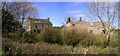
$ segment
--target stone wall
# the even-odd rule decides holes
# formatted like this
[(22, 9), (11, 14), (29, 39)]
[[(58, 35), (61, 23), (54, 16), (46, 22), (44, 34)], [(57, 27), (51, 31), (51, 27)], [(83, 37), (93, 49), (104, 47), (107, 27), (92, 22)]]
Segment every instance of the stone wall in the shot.
[(29, 18), (26, 22), (26, 30), (28, 33), (31, 29), (30, 20)]
[[(92, 33), (97, 34), (103, 34), (103, 30), (104, 30), (101, 22), (93, 22), (93, 26), (91, 26), (89, 22), (70, 22), (68, 23), (67, 23), (65, 27), (68, 29), (73, 29), (77, 31), (88, 31), (88, 32), (92, 31)], [(108, 27), (109, 22), (104, 22), (106, 27)]]
[[(44, 22), (42, 23), (42, 22), (44, 20), (44, 21), (47, 20), (47, 22), (48, 22), (49, 19), (40, 19), (40, 20), (39, 19), (30, 19), (29, 17), (28, 20), (26, 21), (26, 30), (27, 32), (32, 31), (32, 32), (39, 32), (42, 31), (44, 28), (46, 28), (46, 27), (52, 27), (52, 23), (45, 23)], [(42, 21), (41, 21), (42, 20)]]

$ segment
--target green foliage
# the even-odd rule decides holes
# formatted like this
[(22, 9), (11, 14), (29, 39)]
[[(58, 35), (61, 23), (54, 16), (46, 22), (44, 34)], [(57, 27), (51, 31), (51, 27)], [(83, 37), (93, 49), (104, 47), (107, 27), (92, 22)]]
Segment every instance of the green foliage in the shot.
[(83, 35), (83, 34), (76, 32), (73, 30), (69, 31), (63, 31), (62, 34), (63, 32), (62, 37), (65, 39), (63, 41), (65, 45), (72, 45), (73, 47), (77, 45), (80, 41), (81, 40), (84, 38)]
[[(16, 31), (16, 33), (11, 32), (9, 33), (8, 34), (9, 39), (8, 37), (6, 40), (3, 40), (3, 46), (2, 53), (5, 54), (13, 53), (17, 54), (21, 53), (22, 54), (33, 54), (37, 53), (42, 54), (48, 53), (57, 54), (84, 54), (86, 50), (88, 50), (87, 54), (101, 54), (105, 53), (103, 54), (114, 53), (112, 54), (117, 53), (117, 47), (119, 47), (120, 46), (119, 42), (120, 42), (119, 36), (118, 35), (114, 36), (111, 36), (110, 41), (111, 42), (108, 42), (106, 36), (102, 35), (99, 35), (91, 34), (87, 32), (77, 32), (73, 30), (68, 31), (64, 31), (61, 29), (49, 28), (45, 28), (44, 30), (39, 33), (32, 33), (28, 32)], [(9, 40), (12, 39), (13, 41)]]
[(109, 46), (112, 47), (119, 47), (120, 45), (120, 30), (114, 30), (113, 33), (112, 37), (111, 35)]
[[(98, 35), (90, 34), (86, 32), (79, 33), (74, 31), (61, 31), (61, 29), (47, 28), (45, 30), (40, 33), (36, 33), (24, 32), (17, 32), (17, 34), (11, 33), (9, 35), (14, 38), (16, 38), (12, 36), (19, 36), (18, 39), (18, 43), (17, 41), (13, 41), (8, 38), (4, 40), (3, 38), (3, 48), (2, 50), (3, 54), (15, 53), (16, 54), (43, 54), (47, 53), (52, 54), (74, 54), (72, 53), (77, 54), (84, 54), (86, 52), (88, 54), (116, 54), (118, 50), (118, 45), (120, 44), (116, 43), (120, 41), (118, 40), (117, 42), (117, 36), (112, 36), (110, 43), (107, 42), (107, 38), (103, 35)], [(22, 35), (20, 34), (23, 33)], [(87, 52), (85, 51), (88, 50)], [(21, 42), (22, 41), (24, 42)]]
[(8, 39), (5, 38), (3, 39), (2, 40), (2, 54), (12, 54), (14, 49), (15, 49), (15, 48), (14, 44), (12, 40), (7, 38)]
[[(13, 25), (15, 20), (14, 19), (13, 15), (7, 10), (2, 9), (2, 25), (3, 23), (2, 27), (4, 28), (1, 28), (5, 31), (3, 31), (3, 33), (6, 32), (10, 32), (14, 30), (12, 27), (15, 27)], [(3, 29), (6, 29), (7, 27), (7, 30), (6, 30)]]
[[(87, 47), (79, 46), (74, 47), (70, 46), (62, 45), (54, 44), (50, 44), (42, 42), (32, 43), (24, 43), (16, 42), (8, 38), (4, 39), (6, 38), (3, 38), (3, 41), (2, 48), (3, 46), (2, 51), (3, 55), (8, 54), (16, 55), (25, 54), (83, 54), (86, 52), (86, 53), (87, 54), (117, 54), (118, 52), (118, 48), (116, 47), (108, 47), (104, 48), (99, 46), (91, 46)], [(87, 53), (86, 51), (87, 49), (88, 50)]]
[(89, 33), (85, 32), (81, 33), (81, 35), (82, 39), (80, 41), (78, 45), (84, 45), (82, 46), (87, 47), (92, 46), (93, 42), (93, 38), (92, 40), (93, 35)]
[(120, 46), (120, 38), (118, 38), (118, 43), (117, 41), (119, 48)]
[(20, 23), (17, 21), (16, 21), (14, 17), (11, 13), (12, 12), (7, 11), (9, 10), (2, 9), (2, 35), (6, 37), (8, 37), (9, 33), (15, 33), (15, 32), (19, 27), (20, 29)]
[(56, 44), (65, 45), (72, 45), (73, 47), (77, 45), (80, 41), (80, 40), (84, 40), (85, 37), (86, 39), (91, 35), (86, 35), (89, 33), (80, 33), (73, 31), (75, 30), (69, 31), (62, 31), (61, 29), (47, 28), (46, 29), (37, 35), (36, 39), (41, 42), (41, 41), (53, 44), (58, 43)]
[(118, 36), (112, 36), (110, 40), (111, 40), (109, 46), (112, 47), (120, 47), (120, 40)]
[(104, 47), (108, 46), (109, 44), (106, 37), (102, 35), (95, 35), (97, 36), (93, 36), (93, 40), (91, 41), (93, 41), (93, 45)]
[(115, 41), (113, 41), (113, 38), (110, 43), (108, 42), (106, 36), (104, 35), (99, 35), (91, 34), (87, 32), (79, 32), (79, 33), (73, 30), (67, 31), (63, 31), (59, 29), (55, 30), (57, 29), (51, 28), (46, 28), (43, 32), (39, 33), (36, 38), (37, 38), (37, 40), (41, 42), (45, 42), (53, 44), (57, 43), (58, 44), (66, 45), (70, 45), (74, 47), (76, 46), (83, 45), (84, 47), (88, 47), (93, 45), (98, 46), (104, 47), (104, 48), (108, 46), (118, 47), (117, 46), (119, 45), (118, 40), (117, 42), (114, 38)]
[(118, 41), (118, 40), (114, 41), (111, 41), (109, 46), (112, 47), (116, 47), (120, 46), (119, 42)]
[(35, 33), (31, 33), (25, 32), (23, 33), (23, 37), (22, 41), (29, 43), (33, 43), (37, 42), (37, 41), (36, 37), (35, 39), (36, 35)]
[(47, 28), (46, 29), (39, 34), (38, 33), (37, 39), (40, 41), (42, 41), (54, 44), (57, 43), (58, 44), (62, 44), (61, 31), (59, 29)]
[(36, 37), (35, 37), (38, 42), (44, 42), (44, 40), (43, 33), (39, 33), (41, 34), (37, 34)]
[(82, 39), (79, 43), (79, 45), (84, 45), (82, 46), (86, 47), (92, 46), (92, 41), (91, 41), (87, 39), (83, 40)]

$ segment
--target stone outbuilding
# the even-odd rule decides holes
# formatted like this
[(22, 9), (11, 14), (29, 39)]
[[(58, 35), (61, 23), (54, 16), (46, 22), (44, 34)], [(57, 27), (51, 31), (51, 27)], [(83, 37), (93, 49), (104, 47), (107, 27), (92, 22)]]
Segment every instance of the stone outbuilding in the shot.
[(29, 16), (26, 22), (26, 31), (29, 32), (37, 32), (37, 33), (41, 32), (44, 28), (48, 27), (52, 27), (52, 23), (50, 22), (50, 18), (43, 19), (35, 18), (31, 18)]
[[(103, 34), (104, 33), (104, 29), (101, 22), (94, 22), (93, 21), (92, 26), (90, 22), (86, 22), (82, 21), (82, 20), (81, 16), (79, 22), (72, 22), (70, 17), (68, 17), (66, 24), (64, 27), (67, 29), (73, 29), (79, 32), (84, 31), (84, 32), (88, 32), (96, 34)], [(109, 22), (104, 22), (105, 26), (105, 28), (108, 27)]]

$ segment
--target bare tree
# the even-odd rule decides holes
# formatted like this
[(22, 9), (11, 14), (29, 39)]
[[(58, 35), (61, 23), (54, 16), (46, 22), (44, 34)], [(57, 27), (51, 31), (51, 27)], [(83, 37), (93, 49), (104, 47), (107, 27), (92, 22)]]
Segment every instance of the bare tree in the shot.
[(12, 8), (11, 6), (11, 9), (14, 8), (12, 11), (14, 12), (12, 13), (18, 15), (15, 17), (19, 18), (19, 22), (21, 19), (22, 26), (26, 17), (27, 19), (28, 16), (35, 17), (37, 15), (38, 15), (39, 10), (38, 10), (36, 6), (35, 7), (32, 3), (26, 2), (19, 2), (11, 4)]
[[(110, 29), (113, 25), (114, 20), (116, 19), (117, 13), (117, 3), (113, 2), (93, 2), (89, 4), (89, 9), (90, 13), (93, 13), (89, 15), (93, 15), (92, 16), (99, 19), (102, 24), (103, 29), (105, 30), (105, 35), (106, 33), (108, 40), (110, 36)], [(108, 22), (108, 26), (104, 25), (107, 24), (103, 22)]]
[(4, 5), (2, 7), (5, 9), (9, 10), (9, 12), (13, 13), (11, 14), (15, 16), (16, 20), (19, 20), (17, 21), (21, 22), (22, 26), (23, 29), (24, 20), (29, 16), (31, 17), (35, 17), (36, 16), (40, 14), (38, 14), (39, 12), (39, 11), (37, 7), (32, 3), (28, 2), (5, 2), (1, 5)]

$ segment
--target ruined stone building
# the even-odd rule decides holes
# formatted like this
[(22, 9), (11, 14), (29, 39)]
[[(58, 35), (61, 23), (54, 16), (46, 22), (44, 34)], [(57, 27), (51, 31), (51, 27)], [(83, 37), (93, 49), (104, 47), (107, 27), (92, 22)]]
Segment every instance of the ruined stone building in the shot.
[[(103, 34), (104, 33), (104, 29), (101, 22), (94, 22), (93, 21), (92, 26), (90, 22), (83, 22), (81, 16), (79, 22), (71, 22), (71, 18), (69, 17), (68, 17), (65, 27), (67, 29), (74, 29), (76, 31), (83, 32), (81, 31), (88, 32), (96, 34)], [(104, 22), (106, 28), (107, 27), (108, 27), (109, 22)]]
[(45, 28), (48, 27), (52, 27), (52, 23), (50, 22), (50, 18), (45, 19), (41, 19), (33, 18), (28, 17), (27, 21), (26, 22), (26, 31), (28, 32), (32, 31), (30, 32), (35, 32), (39, 33), (41, 31)]

